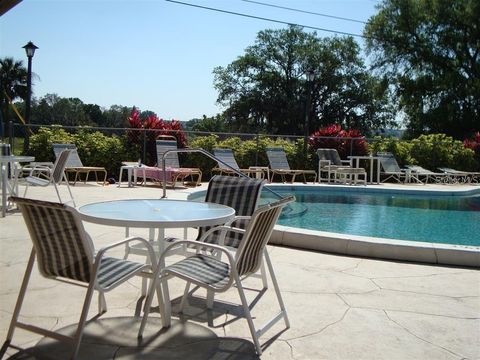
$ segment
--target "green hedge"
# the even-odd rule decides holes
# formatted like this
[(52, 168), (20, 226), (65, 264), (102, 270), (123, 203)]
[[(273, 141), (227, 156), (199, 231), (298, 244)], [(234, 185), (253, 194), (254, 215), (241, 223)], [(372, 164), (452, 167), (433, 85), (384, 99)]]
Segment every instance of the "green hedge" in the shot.
[[(142, 149), (141, 144), (130, 142), (126, 136), (107, 136), (99, 132), (88, 129), (82, 129), (73, 135), (59, 128), (40, 128), (37, 134), (31, 136), (29, 154), (35, 156), (37, 161), (54, 161), (54, 156), (52, 148), (52, 143), (74, 143), (85, 166), (102, 166), (107, 169), (109, 176), (117, 177), (122, 161), (137, 161), (141, 156)], [(417, 164), (434, 171), (439, 167), (449, 167), (469, 171), (480, 171), (480, 164), (473, 150), (464, 147), (462, 142), (454, 140), (443, 134), (423, 135), (416, 139), (407, 141), (390, 138), (376, 138), (369, 145), (369, 151), (373, 153), (384, 151), (392, 152), (401, 166), (409, 164)], [(274, 140), (265, 136), (250, 140), (244, 140), (239, 137), (232, 137), (222, 141), (215, 135), (195, 137), (189, 144), (189, 148), (201, 148), (213, 153), (213, 148), (231, 148), (238, 163), (241, 168), (247, 168), (254, 165), (267, 166), (268, 164), (265, 148), (273, 146), (281, 147), (285, 150), (291, 169), (317, 169), (317, 157), (309, 147), (308, 158), (306, 162), (303, 153), (303, 139), (299, 139), (293, 142), (279, 138)], [(212, 168), (216, 166), (215, 162), (201, 154), (195, 153), (180, 154), (182, 165), (186, 167), (200, 167), (204, 175), (205, 182), (210, 178)]]

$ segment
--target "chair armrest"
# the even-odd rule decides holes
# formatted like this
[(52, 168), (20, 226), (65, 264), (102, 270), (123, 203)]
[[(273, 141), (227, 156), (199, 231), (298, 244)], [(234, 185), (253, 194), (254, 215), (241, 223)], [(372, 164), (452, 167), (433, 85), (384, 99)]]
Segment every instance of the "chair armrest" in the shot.
[(110, 244), (99, 249), (95, 257), (95, 265), (102, 258), (107, 251), (111, 249), (119, 246), (124, 245), (133, 241), (138, 241), (143, 243), (146, 247), (149, 253), (149, 256), (152, 264), (155, 265), (157, 264), (155, 252), (152, 246), (149, 241), (143, 238), (139, 237), (130, 237), (123, 240)]
[(242, 220), (250, 220), (251, 218), (251, 216), (235, 216), (235, 218), (231, 220), (224, 224), (224, 225), (229, 226), (230, 226), (237, 221)]
[(329, 166), (331, 165), (331, 161), (329, 160), (319, 160), (319, 168), (323, 168), (324, 167)]
[(198, 252), (202, 250), (208, 250), (217, 251), (225, 254), (231, 267), (235, 266), (234, 265), (234, 259), (232, 255), (225, 246), (218, 245), (214, 244), (188, 240), (181, 240), (167, 246), (164, 252), (160, 256), (159, 260), (159, 264), (161, 264), (165, 257), (169, 255), (170, 250), (177, 247), (179, 245), (184, 245), (187, 247), (191, 247), (196, 248)]
[(342, 164), (348, 164), (346, 165), (352, 166), (352, 162), (351, 159), (349, 160), (341, 160)]
[(217, 226), (210, 229), (202, 235), (202, 237), (196, 242), (204, 243), (204, 239), (211, 235), (213, 233), (217, 231), (223, 231), (226, 233), (230, 231), (233, 232), (240, 233), (244, 234), (246, 230), (226, 225), (221, 225), (223, 226)]

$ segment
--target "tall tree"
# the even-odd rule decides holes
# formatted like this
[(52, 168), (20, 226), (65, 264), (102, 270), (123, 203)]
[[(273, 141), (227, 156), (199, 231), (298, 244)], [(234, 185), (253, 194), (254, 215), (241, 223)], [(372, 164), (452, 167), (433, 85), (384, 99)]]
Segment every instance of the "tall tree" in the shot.
[(9, 101), (13, 101), (20, 98), (25, 99), (27, 92), (27, 71), (22, 61), (16, 61), (10, 57), (0, 59), (0, 106), (2, 118), (4, 124), (4, 128), (0, 130), (4, 130), (4, 136), (8, 136), (9, 128), (10, 115), (9, 106), (10, 108)]
[(457, 138), (462, 138), (480, 128), (480, 0), (384, 0), (378, 7), (378, 13), (369, 20), (365, 30), (368, 51), (374, 58), (373, 67), (391, 79), (396, 91), (399, 106), (405, 113), (408, 130), (412, 136), (427, 132), (435, 133), (444, 132)]
[[(309, 131), (331, 123), (337, 123), (347, 127), (356, 127), (364, 131), (383, 126), (393, 117), (388, 115), (386, 104), (387, 83), (374, 79), (367, 71), (359, 55), (359, 45), (350, 37), (321, 39), (314, 33), (306, 33), (298, 26), (292, 26), (281, 30), (266, 30), (258, 33), (255, 44), (247, 48), (244, 54), (227, 66), (214, 68), (214, 84), (219, 93), (217, 101), (226, 107), (225, 116), (232, 130), (247, 131), (264, 131), (277, 134), (303, 134), (307, 90), (311, 92), (312, 105)], [(311, 69), (315, 72), (315, 79), (309, 88), (306, 83), (306, 72)]]

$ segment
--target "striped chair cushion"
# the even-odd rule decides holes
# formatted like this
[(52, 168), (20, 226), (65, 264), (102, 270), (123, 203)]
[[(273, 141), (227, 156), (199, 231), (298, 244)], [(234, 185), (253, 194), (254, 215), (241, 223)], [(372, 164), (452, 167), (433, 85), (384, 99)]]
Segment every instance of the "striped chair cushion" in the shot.
[(139, 270), (148, 266), (148, 265), (143, 264), (122, 259), (113, 258), (109, 257), (103, 257), (100, 263), (97, 275), (97, 281), (98, 285), (102, 288), (107, 289), (121, 280), (123, 281), (128, 274), (135, 274)]
[(283, 206), (277, 206), (264, 211), (260, 209), (258, 215), (253, 218), (251, 224), (249, 224), (249, 230), (243, 243), (244, 245), (237, 260), (237, 271), (240, 276), (250, 274), (256, 272), (260, 266), (263, 250), (269, 240), (270, 234), (282, 210)]
[(195, 283), (196, 282), (209, 285), (216, 288), (223, 288), (228, 284), (230, 268), (229, 264), (223, 262), (213, 257), (199, 254), (186, 258), (162, 270), (162, 274), (173, 275), (189, 280)]
[[(234, 208), (237, 216), (251, 216), (256, 208), (260, 193), (265, 181), (261, 179), (256, 179), (239, 177), (223, 176), (218, 175), (213, 177), (210, 181), (205, 200), (207, 202), (225, 205)], [(238, 247), (242, 234), (236, 233), (228, 233), (225, 241), (225, 245), (234, 247)], [(213, 234), (204, 241), (212, 243), (218, 243), (219, 234)], [(243, 220), (235, 221), (234, 227), (245, 229), (247, 221)], [(203, 227), (199, 229), (199, 238), (210, 228), (208, 227)]]
[(85, 248), (80, 229), (75, 221), (74, 215), (62, 204), (48, 202), (28, 199), (22, 199), (16, 198), (15, 200), (22, 212), (35, 248), (40, 272), (47, 277), (62, 277), (83, 282), (89, 282), (91, 278), (92, 251)]

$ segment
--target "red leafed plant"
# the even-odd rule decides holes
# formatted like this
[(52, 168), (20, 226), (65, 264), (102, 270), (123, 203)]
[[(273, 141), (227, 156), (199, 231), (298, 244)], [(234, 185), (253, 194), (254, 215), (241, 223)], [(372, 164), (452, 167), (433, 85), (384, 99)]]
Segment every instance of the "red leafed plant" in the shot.
[(480, 155), (480, 132), (476, 132), (473, 137), (472, 139), (465, 139), (464, 142), (464, 147), (472, 149), (477, 155)]
[[(146, 139), (146, 150), (149, 155), (149, 159), (144, 160), (148, 163), (155, 163), (156, 155), (156, 146), (155, 142), (161, 135), (169, 135), (175, 137), (177, 141), (177, 146), (184, 149), (187, 145), (187, 139), (180, 122), (177, 120), (173, 120), (169, 121), (158, 118), (156, 114), (149, 115), (146, 119), (142, 120), (139, 111), (134, 107), (129, 118), (128, 117), (129, 124), (131, 129), (145, 129), (146, 131), (145, 135)], [(127, 135), (130, 142), (138, 144), (143, 141), (143, 131), (138, 131), (128, 131)]]
[[(150, 114), (143, 122), (137, 109), (133, 108), (132, 112), (128, 120), (131, 128), (140, 129), (142, 128), (147, 130), (146, 136), (148, 141), (155, 141), (160, 135), (167, 135), (174, 136), (177, 140), (178, 147), (183, 148), (187, 146), (187, 140), (181, 124), (178, 120), (173, 120), (169, 121), (158, 118), (156, 114)], [(128, 132), (133, 136), (132, 140), (137, 140), (140, 135), (140, 131)]]
[(350, 155), (366, 155), (368, 152), (368, 145), (365, 140), (365, 137), (361, 134), (359, 130), (353, 129), (345, 130), (338, 124), (331, 124), (314, 132), (311, 136), (310, 134), (309, 143), (313, 150), (315, 151), (320, 148), (332, 148), (338, 151), (341, 158), (345, 158)]

